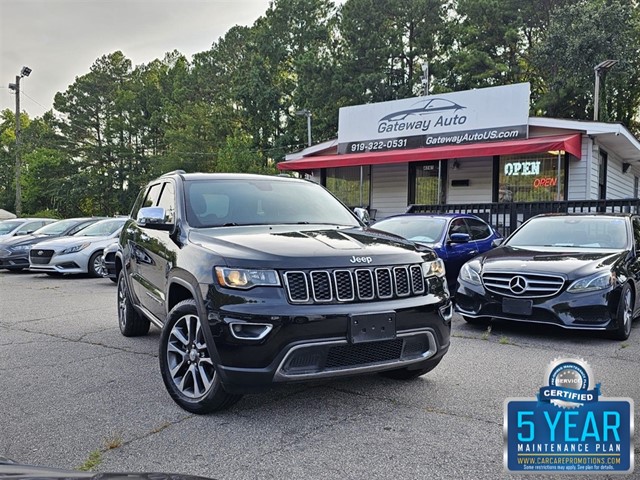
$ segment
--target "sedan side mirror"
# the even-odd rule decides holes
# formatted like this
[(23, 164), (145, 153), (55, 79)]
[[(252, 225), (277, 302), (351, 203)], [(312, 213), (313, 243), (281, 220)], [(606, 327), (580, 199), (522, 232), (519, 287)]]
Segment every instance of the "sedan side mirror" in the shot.
[(450, 239), (449, 243), (468, 243), (471, 239), (470, 235), (466, 233), (454, 233), (450, 234)]
[(354, 212), (360, 221), (364, 223), (365, 225), (369, 225), (370, 223), (370, 218), (369, 213), (366, 208), (357, 207), (355, 209), (354, 207)]
[(500, 246), (503, 242), (504, 239), (502, 238), (497, 238), (493, 240), (491, 244), (492, 248), (494, 248)]

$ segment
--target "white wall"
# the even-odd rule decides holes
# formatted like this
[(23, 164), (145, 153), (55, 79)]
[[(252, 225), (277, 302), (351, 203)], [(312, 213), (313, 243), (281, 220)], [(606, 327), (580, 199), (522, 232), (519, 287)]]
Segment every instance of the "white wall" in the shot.
[[(461, 159), (457, 160), (459, 168), (453, 170), (454, 160), (449, 160), (448, 164), (446, 194), (446, 202), (454, 204), (469, 203), (487, 203), (492, 201), (493, 157), (475, 158)], [(459, 187), (451, 187), (451, 180), (469, 180), (469, 186)]]
[(405, 212), (407, 207), (408, 191), (408, 163), (401, 164), (373, 165), (371, 171), (371, 208), (377, 209), (375, 219), (379, 220), (389, 216)]
[(587, 189), (590, 182), (588, 176), (592, 163), (589, 156), (592, 142), (587, 136), (583, 136), (581, 146), (582, 153), (580, 161), (571, 156), (569, 156), (568, 175), (568, 189), (567, 196), (568, 200), (582, 200), (589, 199), (591, 194), (587, 195)]
[(625, 173), (622, 172), (622, 162), (621, 158), (610, 152), (608, 152), (608, 159), (607, 182), (606, 195), (607, 199), (616, 199), (629, 198), (633, 196), (634, 176), (630, 169)]

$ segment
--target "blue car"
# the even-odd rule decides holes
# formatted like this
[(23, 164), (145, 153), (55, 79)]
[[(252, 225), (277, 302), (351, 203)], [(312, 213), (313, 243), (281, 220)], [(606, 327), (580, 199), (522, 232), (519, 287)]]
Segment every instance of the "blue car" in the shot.
[(502, 235), (483, 220), (475, 215), (454, 213), (456, 214), (403, 214), (386, 218), (375, 223), (371, 228), (384, 232), (394, 234), (419, 244), (433, 248), (445, 264), (447, 281), (451, 289), (454, 293), (459, 271), (463, 264), (472, 258), (493, 248), (502, 242)]

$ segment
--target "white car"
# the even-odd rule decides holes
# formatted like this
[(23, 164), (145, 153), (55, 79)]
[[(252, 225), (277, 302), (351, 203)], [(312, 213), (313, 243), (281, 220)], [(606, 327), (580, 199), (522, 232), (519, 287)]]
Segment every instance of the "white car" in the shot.
[(102, 253), (104, 248), (112, 243), (118, 236), (127, 218), (112, 218), (99, 221), (89, 226), (72, 236), (61, 237), (56, 239), (39, 243), (30, 250), (29, 261), (31, 271), (44, 272), (50, 275), (75, 274), (87, 273), (93, 277), (102, 277), (104, 273), (102, 262)]

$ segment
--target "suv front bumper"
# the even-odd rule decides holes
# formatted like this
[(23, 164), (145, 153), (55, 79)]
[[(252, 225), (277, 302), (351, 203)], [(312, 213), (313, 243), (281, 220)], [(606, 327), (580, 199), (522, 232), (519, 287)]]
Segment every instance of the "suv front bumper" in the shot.
[[(452, 305), (446, 297), (426, 303), (424, 296), (391, 301), (342, 305), (324, 305), (304, 306), (285, 304), (279, 305), (286, 315), (266, 315), (255, 314), (261, 308), (254, 304), (252, 308), (253, 314), (248, 314), (242, 305), (227, 305), (224, 311), (209, 314), (209, 322), (220, 361), (219, 371), (225, 390), (234, 393), (246, 393), (264, 390), (275, 383), (305, 381), (383, 371), (402, 368), (421, 369), (439, 361), (449, 349)], [(396, 329), (393, 338), (371, 341), (355, 341), (349, 333), (350, 318), (354, 315), (372, 315), (391, 312), (394, 316)], [(238, 339), (231, 334), (231, 325), (241, 323), (271, 325), (267, 335), (258, 340)], [(274, 312), (273, 304), (267, 310)]]

